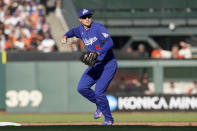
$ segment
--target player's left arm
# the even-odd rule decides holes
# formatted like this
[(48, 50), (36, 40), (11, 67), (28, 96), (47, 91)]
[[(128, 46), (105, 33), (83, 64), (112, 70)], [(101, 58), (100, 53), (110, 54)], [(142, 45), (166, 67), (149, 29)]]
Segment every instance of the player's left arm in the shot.
[(102, 25), (99, 29), (99, 33), (98, 31), (99, 35), (98, 33), (100, 39), (103, 44), (103, 46), (101, 46), (100, 50), (97, 51), (99, 54), (100, 55), (107, 53), (107, 51), (113, 47), (113, 42), (110, 35), (105, 28), (106, 27), (102, 27)]

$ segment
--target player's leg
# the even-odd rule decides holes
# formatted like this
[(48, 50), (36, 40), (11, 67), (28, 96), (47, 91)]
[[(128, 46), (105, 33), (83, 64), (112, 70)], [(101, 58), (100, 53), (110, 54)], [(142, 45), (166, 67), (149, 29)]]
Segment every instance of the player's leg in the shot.
[(94, 85), (96, 81), (96, 79), (95, 81), (93, 74), (94, 76), (93, 70), (92, 72), (91, 68), (88, 68), (83, 74), (78, 84), (78, 89), (77, 89), (80, 94), (85, 97), (90, 101), (96, 104), (96, 100), (94, 91), (91, 89), (92, 85)]
[(95, 93), (97, 108), (101, 110), (101, 111), (105, 117), (105, 121), (109, 121), (113, 122), (113, 117), (112, 117), (108, 101), (106, 97), (105, 92), (110, 83), (114, 76), (117, 68), (117, 65), (116, 60), (114, 60), (110, 61), (107, 65), (106, 64), (103, 71), (100, 77), (96, 83), (95, 89)]

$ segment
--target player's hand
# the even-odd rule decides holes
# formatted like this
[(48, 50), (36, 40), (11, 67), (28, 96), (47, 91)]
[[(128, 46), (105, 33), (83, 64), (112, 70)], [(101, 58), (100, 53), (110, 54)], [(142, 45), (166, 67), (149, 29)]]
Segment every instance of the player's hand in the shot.
[(61, 40), (62, 44), (66, 44), (67, 40), (67, 37), (65, 35), (64, 38), (63, 36)]

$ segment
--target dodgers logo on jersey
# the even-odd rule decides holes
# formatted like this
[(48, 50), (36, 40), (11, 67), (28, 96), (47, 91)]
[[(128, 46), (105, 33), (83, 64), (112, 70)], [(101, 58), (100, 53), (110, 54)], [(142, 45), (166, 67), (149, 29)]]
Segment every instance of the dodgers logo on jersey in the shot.
[(85, 39), (83, 40), (85, 44), (86, 45), (91, 45), (96, 41), (97, 41), (98, 38), (97, 37), (93, 37), (89, 39)]

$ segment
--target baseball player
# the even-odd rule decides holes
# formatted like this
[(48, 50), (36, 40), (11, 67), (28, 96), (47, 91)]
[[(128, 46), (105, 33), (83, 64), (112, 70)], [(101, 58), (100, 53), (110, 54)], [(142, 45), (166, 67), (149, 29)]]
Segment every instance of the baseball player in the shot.
[[(108, 86), (113, 78), (117, 69), (117, 62), (115, 58), (112, 50), (113, 42), (109, 34), (104, 26), (98, 23), (92, 21), (92, 14), (90, 10), (85, 8), (81, 9), (78, 15), (81, 25), (77, 27), (72, 29), (65, 33), (62, 39), (62, 43), (66, 43), (67, 38), (74, 37), (74, 36), (79, 38), (84, 41), (83, 42), (87, 50), (88, 51), (81, 56), (81, 61), (87, 65), (88, 65), (88, 67), (83, 74), (78, 84), (78, 91), (79, 93), (90, 101), (96, 104), (97, 108), (96, 112), (94, 114), (94, 119), (96, 119), (100, 118), (102, 114), (104, 115), (105, 119), (104, 123), (101, 125), (112, 125), (114, 122), (113, 118), (111, 114), (109, 104), (105, 94), (106, 89), (107, 90)], [(95, 83), (95, 90), (90, 89)]]

